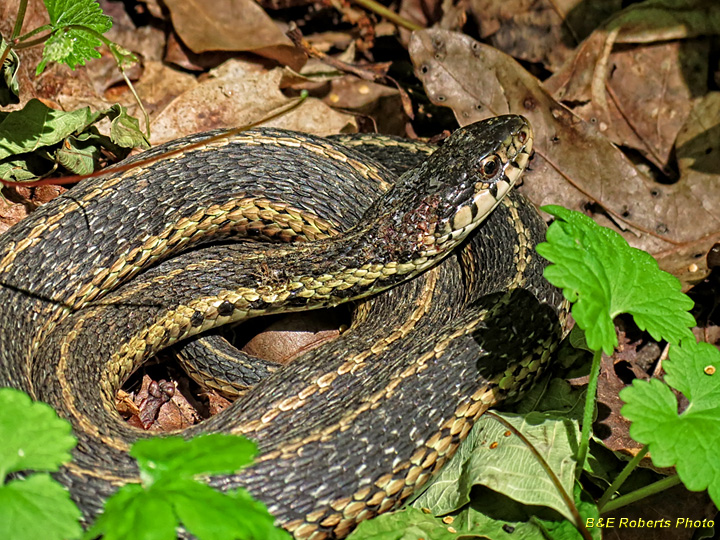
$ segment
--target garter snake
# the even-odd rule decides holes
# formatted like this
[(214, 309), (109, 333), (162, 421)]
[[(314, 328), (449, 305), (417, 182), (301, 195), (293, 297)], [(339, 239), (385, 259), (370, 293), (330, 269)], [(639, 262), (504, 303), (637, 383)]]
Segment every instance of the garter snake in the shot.
[[(0, 385), (17, 387), (49, 403), (71, 422), (79, 442), (72, 461), (57, 474), (89, 520), (100, 510), (104, 499), (123, 483), (137, 480), (137, 471), (126, 450), (142, 433), (121, 422), (113, 404), (116, 389), (137, 366), (160, 349), (217, 326), (261, 314), (323, 307), (391, 289), (357, 306), (351, 327), (341, 338), (312, 351), (264, 379), (222, 413), (185, 432), (190, 436), (210, 430), (244, 434), (259, 442), (260, 458), (238, 474), (210, 479), (219, 490), (243, 486), (266, 504), (278, 522), (298, 539), (344, 538), (358, 522), (397, 507), (441, 468), (486, 408), (522, 393), (546, 363), (560, 335), (561, 295), (541, 278), (543, 264), (531, 248), (543, 237), (543, 224), (534, 209), (519, 196), (505, 196), (526, 166), (532, 143), (531, 128), (521, 116), (503, 116), (459, 129), (438, 151), (398, 178), (371, 158), (336, 141), (280, 130), (256, 129), (164, 158), (163, 152), (203, 141), (208, 135), (193, 136), (155, 148), (141, 157), (158, 157), (152, 164), (91, 179), (46, 205), (0, 237), (0, 299), (5, 314), (0, 329)], [(226, 243), (236, 237), (298, 244)], [(460, 251), (452, 251), (487, 217), (480, 233), (470, 235)]]

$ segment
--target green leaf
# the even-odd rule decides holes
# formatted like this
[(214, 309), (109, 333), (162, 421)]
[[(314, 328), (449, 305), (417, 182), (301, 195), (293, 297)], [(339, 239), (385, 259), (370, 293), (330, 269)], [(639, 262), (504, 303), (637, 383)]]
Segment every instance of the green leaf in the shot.
[[(602, 536), (602, 529), (598, 527), (592, 527), (587, 525), (590, 523), (597, 523), (600, 513), (594, 501), (587, 493), (583, 491), (579, 484), (576, 484), (574, 490), (574, 500), (581, 518), (581, 522), (586, 525), (591, 537), (597, 540), (601, 540)], [(582, 540), (582, 536), (574, 525), (569, 520), (559, 521), (554, 521), (540, 520), (548, 534), (548, 536), (554, 540)]]
[(557, 206), (547, 206), (542, 209), (558, 218), (548, 229), (547, 242), (538, 245), (536, 251), (552, 263), (544, 272), (546, 279), (563, 290), (565, 297), (574, 304), (571, 310), (575, 321), (586, 333), (589, 348), (611, 354), (618, 341), (612, 320), (621, 313), (630, 313), (640, 329), (648, 331), (655, 340), (663, 339), (675, 344), (684, 338), (693, 338), (689, 328), (695, 325), (694, 318), (687, 312), (693, 305), (692, 300), (681, 292), (680, 282), (673, 276), (659, 269), (657, 263), (648, 253), (629, 246), (619, 234), (598, 225), (586, 215)]
[(245, 466), (251, 463), (256, 453), (256, 444), (247, 439), (223, 434), (207, 434), (188, 440), (178, 437), (155, 438), (139, 440), (133, 445), (130, 454), (137, 459), (141, 474), (155, 482), (167, 479), (174, 481), (179, 478), (193, 479), (196, 475), (230, 474), (238, 471)]
[[(188, 481), (181, 486), (175, 485), (172, 494), (173, 505), (181, 521), (190, 533), (204, 540), (226, 540), (230, 538), (252, 538), (260, 540), (278, 540), (291, 538), (288, 533), (274, 527), (274, 519), (263, 505), (253, 500), (245, 490), (226, 494), (218, 492), (206, 485)], [(197, 501), (202, 501), (202, 506), (197, 505)]]
[(24, 479), (16, 479), (0, 487), (0, 538), (7, 539), (38, 540), (72, 540), (80, 537), (83, 531), (79, 524), (81, 513), (70, 498), (68, 491), (47, 474), (36, 474)]
[(123, 148), (133, 148), (137, 147), (144, 148), (149, 148), (149, 145), (139, 126), (138, 120), (134, 117), (128, 115), (125, 107), (116, 104), (110, 109), (115, 111), (116, 116), (112, 119), (110, 133), (110, 137), (113, 142)]
[[(129, 151), (128, 144), (144, 147), (148, 146), (139, 128), (134, 131), (137, 121), (127, 115), (126, 109), (117, 104), (104, 111), (92, 112), (88, 107), (69, 112), (55, 110), (34, 99), (29, 101), (22, 110), (0, 115), (0, 178), (11, 180), (30, 180), (46, 174), (58, 163), (74, 173), (85, 174), (97, 169), (104, 149), (119, 158), (125, 157)], [(111, 119), (111, 138), (100, 134), (94, 124), (105, 118)], [(113, 136), (118, 140), (118, 144), (110, 140)]]
[[(470, 490), (477, 485), (483, 485), (524, 504), (546, 506), (568, 518), (572, 517), (566, 503), (532, 452), (521, 440), (510, 433), (507, 428), (489, 416), (483, 416), (472, 429), (467, 439), (433, 482), (411, 505), (416, 508), (428, 508), (436, 515), (443, 515), (457, 510), (470, 501)], [(555, 418), (537, 413), (520, 416), (505, 413), (501, 415), (528, 439), (544, 458), (558, 477), (567, 493), (573, 493), (575, 462), (573, 457), (578, 445), (577, 423), (566, 419)]]
[(39, 402), (34, 402), (25, 393), (9, 388), (0, 388), (0, 462), (0, 480), (4, 480), (7, 473), (32, 469), (38, 471), (57, 471), (61, 464), (71, 461), (70, 450), (77, 444), (71, 432), (71, 427), (69, 423), (59, 418), (56, 413), (49, 405)]
[(100, 57), (100, 53), (95, 49), (104, 43), (97, 34), (102, 35), (112, 27), (112, 19), (103, 14), (102, 10), (95, 0), (43, 0), (49, 13), (53, 33), (51, 37), (46, 41), (42, 59), (37, 68), (38, 75), (42, 72), (48, 62), (62, 62), (74, 69), (79, 65), (84, 65), (87, 60)]
[(32, 154), (27, 154), (15, 159), (9, 159), (0, 162), (0, 179), (14, 181), (31, 181), (48, 172), (47, 161), (40, 158)]
[(633, 439), (644, 444), (648, 444), (653, 462), (658, 467), (675, 467), (680, 478), (689, 490), (696, 491), (707, 489), (714, 504), (720, 508), (720, 464), (717, 459), (717, 450), (720, 446), (720, 351), (711, 345), (690, 340), (670, 348), (669, 359), (663, 364), (667, 373), (666, 382), (684, 394), (690, 400), (687, 408), (678, 415), (678, 401), (669, 386), (656, 379), (647, 381), (635, 380), (631, 386), (621, 390), (620, 397), (626, 403), (621, 410), (622, 414), (631, 421), (630, 434)]
[(573, 387), (564, 379), (554, 378), (546, 381), (546, 385), (540, 383), (533, 385), (520, 402), (512, 408), (514, 413), (525, 414), (533, 411), (552, 414), (556, 417), (561, 417), (566, 419), (581, 420), (583, 415), (583, 411), (586, 387)]
[(58, 149), (55, 154), (55, 158), (58, 163), (73, 174), (84, 175), (90, 174), (95, 170), (96, 162), (100, 155), (100, 147), (90, 144), (75, 136), (69, 136), (65, 141)]
[(22, 153), (32, 152), (43, 147), (53, 145), (60, 142), (70, 135), (83, 130), (97, 119), (99, 113), (92, 113), (88, 107), (69, 112), (60, 111), (48, 107), (36, 99), (31, 99), (22, 110), (12, 112), (6, 115), (0, 124), (0, 160)]
[[(20, 60), (17, 54), (14, 50), (10, 50), (3, 64), (0, 68), (2, 71), (2, 84), (0, 84), (0, 106), (3, 107), (12, 104), (17, 104), (19, 101), (19, 87), (17, 79), (17, 74), (20, 64)], [(7, 47), (7, 42), (0, 37), (0, 51), (2, 51)]]
[[(233, 473), (250, 463), (256, 452), (256, 445), (245, 438), (222, 434), (210, 434), (187, 440), (177, 437), (138, 440), (129, 453), (137, 459), (143, 484), (126, 485), (108, 500), (104, 511), (87, 535), (88, 540), (104, 533), (104, 540), (118, 540), (130, 537), (145, 540), (170, 540), (176, 537), (175, 529), (180, 523), (199, 540), (223, 540), (227, 539), (256, 540), (291, 540), (288, 532), (274, 528), (274, 520), (263, 504), (254, 500), (243, 490), (227, 493), (221, 493), (196, 480), (197, 476)], [(143, 531), (139, 537), (137, 531)]]
[[(103, 513), (99, 515), (92, 527), (85, 533), (84, 540), (91, 540), (102, 534), (104, 540), (126, 540), (130, 538), (137, 540), (173, 540), (177, 538), (176, 529), (179, 523), (172, 506), (157, 490), (146, 490), (138, 484), (129, 484), (124, 486), (106, 501)], [(197, 502), (202, 505), (202, 500)]]
[[(384, 514), (360, 525), (347, 540), (382, 539), (392, 540), (399, 539), (416, 540), (420, 538), (431, 540), (438, 538), (447, 539), (459, 538), (463, 540), (477, 538), (489, 538), (493, 540), (564, 540), (581, 540), (582, 537), (573, 524), (549, 509), (533, 506), (526, 506), (486, 488), (475, 488), (471, 503), (463, 506), (461, 510), (441, 518), (432, 516), (428, 508), (421, 512), (413, 507), (390, 514)], [(579, 510), (583, 524), (589, 518), (598, 519), (598, 510), (589, 497), (576, 485), (575, 494), (575, 503)], [(590, 530), (592, 539), (600, 540), (601, 529)]]
[(441, 519), (429, 515), (415, 508), (409, 508), (400, 512), (383, 514), (371, 520), (361, 522), (352, 534), (348, 536), (346, 540), (416, 540), (420, 539), (445, 540), (455, 540), (459, 535), (448, 530), (449, 526), (443, 523)]
[(108, 45), (112, 52), (118, 63), (118, 66), (121, 70), (128, 67), (133, 64), (137, 63), (139, 61), (137, 56), (133, 53), (127, 49), (116, 43), (110, 42)]

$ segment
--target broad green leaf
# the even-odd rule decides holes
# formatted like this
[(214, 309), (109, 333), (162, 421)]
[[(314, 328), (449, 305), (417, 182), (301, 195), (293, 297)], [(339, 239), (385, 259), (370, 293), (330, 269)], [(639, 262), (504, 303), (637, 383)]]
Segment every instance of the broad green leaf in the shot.
[(12, 112), (6, 115), (0, 124), (0, 160), (16, 154), (31, 152), (45, 146), (50, 146), (62, 141), (71, 134), (81, 131), (96, 120), (99, 114), (91, 112), (88, 107), (69, 112), (52, 109), (36, 99), (31, 99), (22, 110)]
[(546, 381), (547, 384), (535, 384), (513, 408), (513, 412), (520, 414), (535, 412), (549, 413), (557, 417), (581, 421), (583, 415), (583, 411), (586, 387), (573, 387), (565, 379), (555, 378)]
[(81, 537), (82, 529), (79, 524), (80, 512), (71, 499), (68, 491), (47, 474), (39, 473), (24, 479), (16, 479), (0, 487), (0, 538), (7, 539), (38, 540), (73, 540)]
[[(460, 533), (470, 533), (495, 540), (547, 540), (546, 531), (554, 531), (550, 537), (554, 540), (581, 540), (582, 536), (571, 522), (548, 509), (539, 508), (535, 506), (526, 506), (486, 489), (474, 494), (472, 503), (466, 506), (458, 513), (454, 515), (453, 527)], [(576, 484), (575, 495), (575, 503), (579, 510), (583, 523), (589, 518), (598, 517), (597, 509)], [(600, 529), (589, 530), (593, 539), (600, 539)]]
[[(602, 536), (602, 528), (590, 526), (590, 523), (596, 524), (600, 515), (598, 509), (595, 503), (589, 495), (583, 491), (579, 484), (576, 484), (574, 490), (574, 501), (580, 515), (581, 521), (585, 526), (594, 540), (601, 540)], [(549, 521), (540, 519), (540, 521), (553, 540), (582, 540), (582, 536), (574, 525), (569, 520), (559, 521)]]
[(452, 526), (443, 523), (441, 519), (434, 517), (414, 508), (409, 508), (399, 512), (384, 514), (371, 520), (362, 522), (346, 540), (416, 540), (420, 539), (435, 540), (454, 540), (460, 536), (448, 529)]
[(618, 342), (612, 321), (620, 313), (630, 313), (640, 329), (648, 331), (655, 340), (663, 339), (675, 344), (684, 338), (693, 338), (689, 328), (695, 325), (694, 318), (687, 312), (693, 305), (692, 300), (681, 292), (680, 282), (673, 276), (659, 269), (656, 261), (646, 252), (630, 247), (621, 235), (599, 225), (583, 214), (557, 206), (547, 206), (542, 208), (557, 218), (547, 231), (547, 242), (537, 245), (538, 253), (553, 263), (545, 269), (544, 276), (553, 284), (562, 288), (566, 298), (573, 303), (572, 313), (576, 322), (586, 333), (587, 344), (592, 349), (610, 354)]
[[(28, 181), (37, 179), (39, 175), (47, 171), (47, 167), (43, 167), (47, 162), (31, 154), (25, 154), (17, 159), (7, 160), (0, 162), (0, 179), (14, 181)], [(38, 169), (38, 173), (31, 172)]]
[[(254, 500), (245, 492), (223, 494), (206, 485), (195, 482), (187, 481), (181, 486), (174, 486), (171, 499), (176, 512), (184, 526), (190, 533), (203, 540), (225, 540), (231, 538), (266, 540), (290, 540), (290, 534), (274, 527), (274, 519), (263, 505)], [(202, 501), (202, 506), (198, 505), (196, 501)]]
[(49, 405), (39, 402), (34, 402), (25, 393), (9, 388), (0, 388), (0, 462), (0, 482), (11, 472), (28, 470), (45, 471), (57, 471), (61, 464), (71, 460), (70, 450), (75, 447), (76, 441), (71, 432), (71, 427), (68, 422), (59, 418), (56, 413)]
[[(413, 507), (390, 514), (382, 515), (360, 525), (348, 540), (402, 539), (415, 540), (421, 538), (429, 540), (439, 538), (456, 539), (489, 538), (493, 540), (546, 540), (551, 537), (555, 540), (581, 540), (582, 537), (573, 524), (549, 509), (532, 506), (526, 506), (486, 488), (474, 490), (472, 502), (459, 511), (443, 517), (432, 517), (432, 515)], [(575, 491), (575, 503), (580, 512), (583, 524), (588, 518), (597, 519), (599, 514), (596, 507), (578, 486)], [(592, 538), (600, 540), (602, 531), (598, 528), (589, 530)], [(552, 536), (548, 537), (546, 531), (553, 531)]]
[(137, 484), (129, 484), (124, 486), (114, 495), (107, 500), (103, 512), (84, 536), (84, 540), (91, 540), (102, 534), (104, 540), (126, 540), (130, 538), (134, 540), (173, 540), (177, 539), (176, 528), (179, 524), (171, 503), (164, 498), (162, 493), (152, 489), (148, 490)]
[[(443, 515), (457, 510), (470, 501), (470, 492), (473, 486), (482, 485), (524, 504), (546, 506), (569, 518), (571, 514), (564, 500), (530, 449), (504, 426), (489, 416), (483, 416), (474, 426), (468, 438), (430, 486), (411, 504), (416, 508), (428, 508), (436, 515)], [(575, 467), (574, 455), (578, 444), (577, 422), (534, 413), (523, 416), (507, 414), (501, 415), (528, 439), (544, 458), (558, 477), (567, 493), (572, 493)]]
[(688, 340), (670, 348), (669, 359), (663, 364), (667, 373), (666, 382), (684, 394), (690, 400), (687, 408), (678, 415), (678, 401), (669, 386), (656, 379), (648, 381), (635, 380), (631, 386), (621, 390), (620, 397), (626, 403), (621, 410), (622, 414), (631, 421), (630, 434), (633, 439), (644, 444), (648, 444), (653, 462), (658, 467), (675, 467), (680, 478), (689, 490), (696, 491), (707, 489), (713, 502), (720, 508), (720, 464), (717, 459), (717, 453), (720, 446), (720, 351), (711, 345)]
[[(274, 520), (262, 503), (254, 500), (243, 490), (223, 494), (198, 481), (194, 477), (235, 472), (251, 462), (256, 450), (255, 443), (241, 437), (222, 434), (210, 434), (187, 440), (177, 437), (142, 439), (133, 445), (130, 454), (138, 460), (142, 484), (126, 485), (107, 501), (105, 510), (87, 535), (88, 539), (103, 533), (105, 540), (114, 540), (129, 537), (145, 540), (169, 540), (175, 538), (175, 529), (180, 523), (199, 540), (241, 539), (246, 540), (290, 540), (288, 533), (274, 527)], [(140, 537), (135, 533), (139, 530), (144, 531)]]
[(39, 64), (36, 72), (39, 76), (48, 62), (63, 62), (73, 69), (80, 65), (84, 65), (87, 60), (100, 57), (100, 53), (95, 49), (104, 43), (96, 34), (103, 34), (111, 28), (113, 19), (104, 15), (101, 8), (95, 0), (43, 0), (49, 13), (53, 33), (50, 38), (46, 41), (42, 60)]
[(166, 474), (172, 482), (178, 478), (192, 478), (197, 475), (223, 474), (236, 472), (251, 462), (256, 453), (256, 444), (245, 438), (222, 434), (207, 434), (188, 440), (178, 437), (157, 438), (140, 440), (135, 443), (130, 454), (137, 459), (142, 474), (154, 482), (163, 480)]
[(55, 158), (59, 164), (72, 173), (80, 175), (86, 175), (91, 173), (95, 170), (96, 162), (100, 155), (100, 147), (85, 142), (74, 136), (69, 136), (58, 149), (55, 154)]
[[(0, 178), (10, 180), (30, 180), (48, 174), (57, 162), (75, 174), (85, 174), (97, 169), (104, 149), (121, 160), (129, 153), (129, 144), (146, 148), (148, 143), (137, 127), (137, 121), (127, 115), (126, 109), (119, 105), (113, 105), (108, 110), (93, 113), (87, 108), (66, 112), (53, 109), (36, 100), (30, 100), (22, 110), (0, 115)], [(99, 133), (94, 124), (105, 118), (111, 119), (111, 137)]]

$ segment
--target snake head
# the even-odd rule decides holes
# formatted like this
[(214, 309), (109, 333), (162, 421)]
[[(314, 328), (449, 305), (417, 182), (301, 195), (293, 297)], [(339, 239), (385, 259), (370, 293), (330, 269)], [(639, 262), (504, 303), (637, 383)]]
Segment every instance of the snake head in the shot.
[(451, 249), (466, 237), (479, 223), (483, 221), (515, 184), (526, 167), (532, 151), (533, 135), (529, 122), (520, 115), (504, 115), (469, 125), (455, 132), (436, 153), (431, 156), (425, 164), (432, 178), (431, 185), (437, 201), (437, 214), (433, 237), (426, 240), (430, 252)]
[(418, 167), (404, 174), (381, 202), (379, 210), (388, 217), (378, 229), (383, 242), (388, 246), (403, 246), (392, 248), (396, 257), (413, 260), (420, 270), (434, 264), (433, 259), (450, 251), (484, 220), (518, 180), (528, 163), (532, 150), (533, 134), (529, 123), (523, 116), (506, 115), (489, 119), (466, 126), (454, 132), (437, 151)]

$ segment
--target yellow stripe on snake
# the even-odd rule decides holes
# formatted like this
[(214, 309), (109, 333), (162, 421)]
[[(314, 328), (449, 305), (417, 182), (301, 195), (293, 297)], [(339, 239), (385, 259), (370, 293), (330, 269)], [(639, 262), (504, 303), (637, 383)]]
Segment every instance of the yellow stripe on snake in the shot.
[[(297, 540), (343, 538), (361, 521), (396, 508), (442, 468), (486, 408), (520, 395), (538, 376), (558, 342), (564, 320), (561, 294), (542, 279), (543, 264), (532, 248), (544, 237), (544, 224), (531, 204), (510, 192), (528, 162), (534, 136), (525, 118), (507, 115), (461, 128), (427, 158), (428, 148), (392, 138), (331, 140), (277, 129), (255, 129), (205, 144), (208, 134), (187, 137), (144, 153), (139, 166), (88, 180), (44, 206), (0, 237), (0, 385), (17, 387), (50, 404), (71, 423), (79, 441), (71, 463), (55, 476), (68, 487), (89, 522), (119, 485), (137, 480), (137, 468), (126, 452), (133, 441), (149, 435), (124, 423), (113, 406), (118, 387), (146, 360), (165, 347), (186, 343), (217, 327), (265, 314), (313, 309), (354, 301), (352, 325), (337, 339), (306, 353), (290, 364), (265, 373), (225, 411), (184, 432), (188, 436), (215, 431), (247, 435), (258, 443), (260, 458), (240, 473), (210, 479), (217, 489), (247, 488)], [(212, 379), (213, 366), (191, 365), (188, 372), (202, 379)], [(168, 150), (188, 147), (187, 151), (164, 157)], [(407, 172), (398, 175), (375, 159)]]

